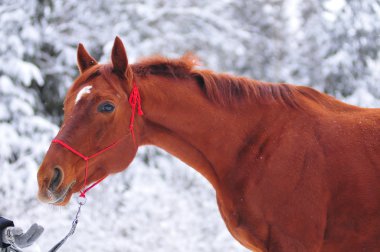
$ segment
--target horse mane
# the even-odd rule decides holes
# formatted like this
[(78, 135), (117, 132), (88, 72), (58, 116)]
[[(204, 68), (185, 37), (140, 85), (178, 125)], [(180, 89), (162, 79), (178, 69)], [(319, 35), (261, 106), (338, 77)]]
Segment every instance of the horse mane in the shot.
[(199, 59), (190, 52), (177, 59), (171, 59), (159, 55), (145, 58), (132, 65), (132, 69), (133, 73), (145, 78), (150, 75), (160, 75), (168, 78), (191, 79), (195, 79), (202, 90), (208, 99), (223, 106), (232, 106), (241, 104), (241, 102), (254, 102), (262, 104), (267, 104), (272, 102), (276, 102), (289, 107), (296, 108), (300, 107), (298, 96), (305, 97), (313, 101), (330, 107), (332, 98), (315, 90), (308, 87), (298, 86), (282, 83), (275, 83), (263, 82), (243, 77), (239, 77), (224, 73), (216, 73), (210, 70), (198, 69), (195, 67), (199, 65)]

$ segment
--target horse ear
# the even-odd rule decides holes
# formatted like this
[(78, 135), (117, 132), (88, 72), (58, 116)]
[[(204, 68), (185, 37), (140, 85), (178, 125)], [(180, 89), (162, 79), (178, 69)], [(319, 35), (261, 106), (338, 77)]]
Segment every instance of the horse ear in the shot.
[(77, 50), (77, 62), (80, 73), (82, 73), (86, 70), (92, 66), (97, 64), (97, 62), (86, 50), (83, 45), (84, 44), (79, 43)]
[(114, 71), (122, 75), (126, 72), (128, 64), (128, 61), (126, 52), (125, 48), (121, 39), (117, 36), (115, 39), (114, 44), (112, 50), (111, 59), (113, 66)]

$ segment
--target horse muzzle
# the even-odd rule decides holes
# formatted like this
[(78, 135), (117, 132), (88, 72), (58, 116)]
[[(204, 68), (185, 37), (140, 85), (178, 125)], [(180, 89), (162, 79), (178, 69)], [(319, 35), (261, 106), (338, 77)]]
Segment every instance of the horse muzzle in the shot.
[(54, 188), (57, 190), (52, 190), (52, 189), (51, 185), (47, 186), (43, 186), (39, 189), (38, 196), (39, 200), (42, 202), (55, 205), (65, 205), (65, 202), (68, 202), (71, 197), (72, 193), (72, 189), (76, 182), (77, 181), (74, 181), (67, 186), (60, 189)]

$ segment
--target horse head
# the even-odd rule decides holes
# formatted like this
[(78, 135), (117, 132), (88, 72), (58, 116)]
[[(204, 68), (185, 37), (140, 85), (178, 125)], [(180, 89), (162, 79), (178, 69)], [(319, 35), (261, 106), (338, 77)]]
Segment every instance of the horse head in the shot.
[(104, 178), (110, 174), (118, 172), (126, 168), (136, 155), (137, 149), (133, 133), (133, 128), (129, 128), (134, 112), (131, 107), (129, 96), (133, 89), (133, 76), (122, 41), (117, 36), (113, 46), (110, 64), (98, 64), (94, 58), (87, 52), (83, 45), (79, 44), (77, 52), (77, 61), (80, 74), (74, 82), (68, 92), (64, 102), (64, 118), (61, 128), (50, 147), (38, 171), (39, 197), (41, 201), (58, 205), (67, 205), (73, 193), (83, 190), (86, 185)]

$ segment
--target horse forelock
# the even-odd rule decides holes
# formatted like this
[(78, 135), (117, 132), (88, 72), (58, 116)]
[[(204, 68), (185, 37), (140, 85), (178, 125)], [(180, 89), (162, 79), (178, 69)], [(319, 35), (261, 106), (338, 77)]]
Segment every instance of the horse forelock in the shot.
[[(73, 104), (74, 106), (77, 101), (78, 103), (78, 96), (81, 91), (85, 88), (91, 86), (92, 90), (95, 91), (102, 91), (98, 89), (113, 90), (117, 92), (127, 92), (128, 86), (132, 80), (132, 71), (129, 66), (128, 69), (124, 76), (120, 76), (119, 74), (114, 72), (112, 64), (100, 64), (102, 65), (97, 65), (88, 70), (77, 78), (74, 83), (70, 88), (65, 99), (65, 106)], [(98, 84), (95, 89), (93, 82), (102, 83), (106, 85), (100, 85)], [(102, 78), (102, 82), (98, 82), (96, 78)]]

